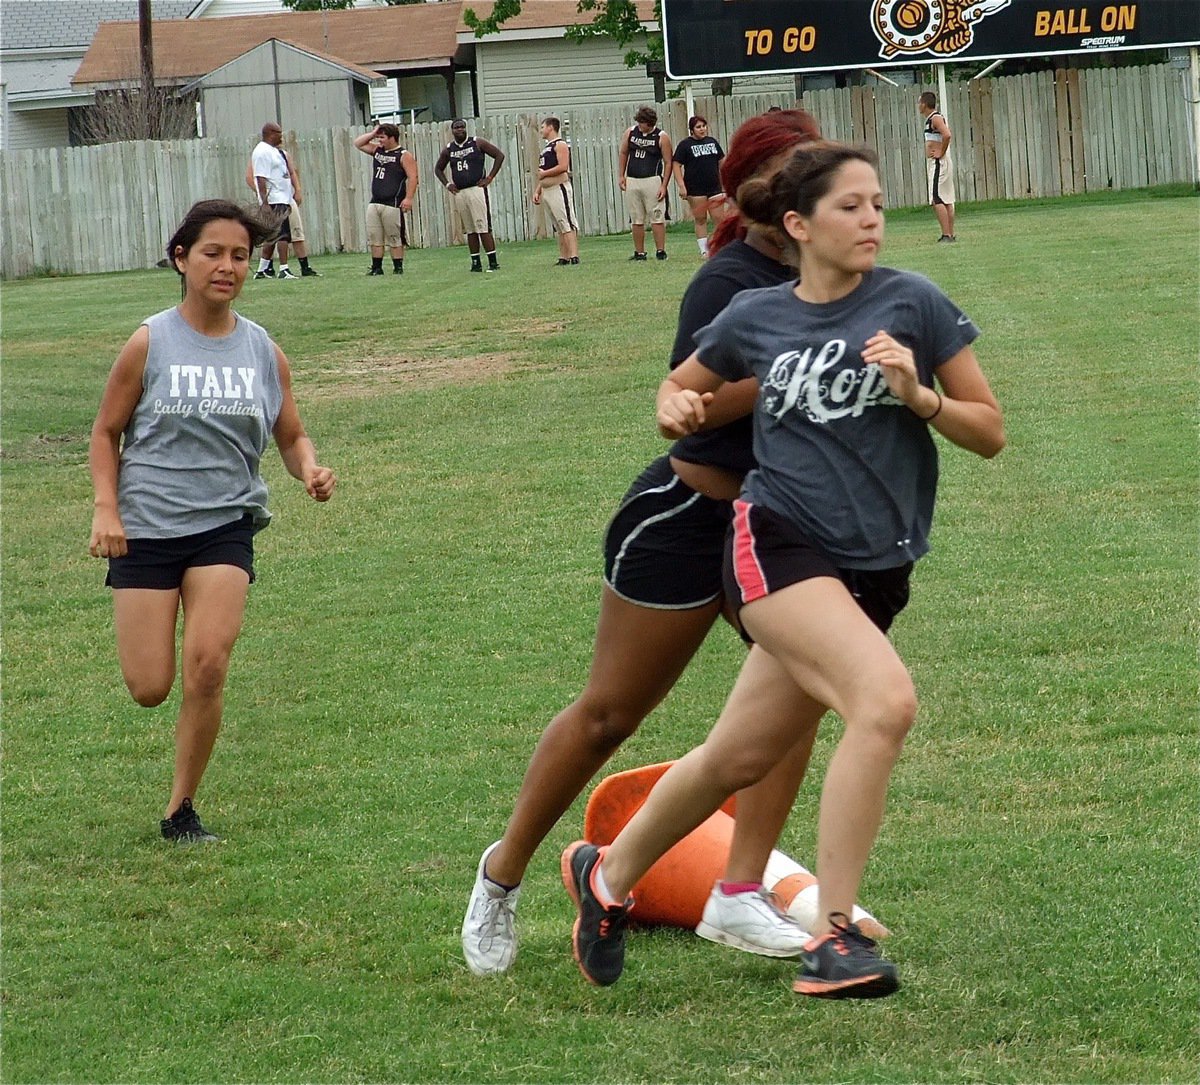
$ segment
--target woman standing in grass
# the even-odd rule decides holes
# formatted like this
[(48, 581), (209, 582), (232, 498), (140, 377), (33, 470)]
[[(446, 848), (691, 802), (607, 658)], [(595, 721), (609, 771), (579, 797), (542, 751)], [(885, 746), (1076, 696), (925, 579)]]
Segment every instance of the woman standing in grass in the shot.
[(689, 204), (693, 218), (698, 247), (702, 257), (707, 258), (709, 250), (709, 219), (715, 223), (720, 220), (723, 202), (720, 166), (725, 154), (717, 140), (711, 136), (706, 118), (699, 116), (689, 118), (689, 136), (680, 142), (675, 149), (673, 167), (676, 184), (681, 197)]
[[(462, 947), (469, 968), (480, 976), (509, 970), (517, 952), (516, 908), (523, 875), (537, 848), (602, 766), (669, 692), (723, 611), (722, 560), (732, 501), (753, 462), (749, 414), (754, 399), (754, 380), (730, 384), (711, 405), (711, 419), (724, 415), (729, 424), (686, 438), (645, 469), (622, 500), (605, 536), (605, 577), (590, 676), (580, 697), (551, 720), (533, 754), (503, 836), (482, 853), (462, 929)], [(795, 956), (808, 935), (761, 891), (764, 868), (793, 803), (821, 712), (814, 703), (797, 699), (789, 717), (803, 735), (772, 777), (739, 798), (734, 838), (724, 880), (712, 891), (698, 933), (712, 940), (768, 956)], [(694, 352), (693, 332), (707, 324), (740, 291), (790, 281), (791, 269), (780, 261), (779, 240), (768, 227), (744, 224), (734, 212), (721, 223), (713, 239), (713, 256), (692, 280), (682, 302), (672, 360), (676, 365)], [(820, 136), (813, 117), (793, 109), (750, 118), (734, 134), (722, 173), (730, 190), (760, 172), (770, 172), (793, 147)]]
[(230, 657), (240, 631), (253, 568), (253, 535), (268, 524), (267, 490), (258, 470), (261, 456), (272, 435), (286, 467), (316, 501), (328, 501), (337, 482), (331, 469), (319, 465), (293, 399), (288, 361), (263, 329), (231, 309), (245, 282), (252, 253), (274, 230), (234, 203), (208, 199), (193, 206), (167, 245), (167, 258), (182, 278), (182, 302), (145, 320), (123, 347), (110, 373), (91, 435), (89, 460), (95, 495), (89, 553), (108, 560), (118, 654), (126, 686), (139, 705), (157, 707), (169, 695), (176, 673), (176, 620), (182, 605), (183, 697), (176, 726), (173, 786), (160, 827), (163, 838), (183, 843), (217, 841), (199, 820), (192, 803), (218, 734)]
[(820, 806), (817, 851), (821, 924), (804, 948), (794, 990), (805, 995), (836, 998), (886, 996), (898, 987), (896, 971), (848, 918), (881, 821), (890, 774), (917, 712), (916, 696), (907, 670), (884, 632), (907, 602), (911, 565), (928, 550), (938, 470), (931, 430), (981, 456), (992, 457), (1005, 445), (1001, 412), (970, 347), (978, 330), (927, 278), (875, 265), (883, 237), (882, 195), (872, 152), (833, 143), (800, 147), (773, 180), (751, 180), (736, 193), (742, 215), (780, 230), (800, 277), (796, 282), (739, 296), (696, 337), (697, 351), (665, 380), (658, 395), (658, 423), (665, 436), (695, 434), (711, 421), (724, 382), (758, 378), (754, 447), (758, 462), (736, 502), (725, 563), (726, 589), (751, 650), (724, 710), (705, 742), (674, 764), (609, 848), (574, 843), (562, 855), (563, 879), (578, 908), (572, 948), (584, 976), (599, 986), (616, 982), (622, 971), (629, 892), (655, 860), (712, 814), (731, 793), (770, 777), (801, 737), (792, 719), (795, 700), (812, 700), (839, 713), (846, 727), (827, 770)]

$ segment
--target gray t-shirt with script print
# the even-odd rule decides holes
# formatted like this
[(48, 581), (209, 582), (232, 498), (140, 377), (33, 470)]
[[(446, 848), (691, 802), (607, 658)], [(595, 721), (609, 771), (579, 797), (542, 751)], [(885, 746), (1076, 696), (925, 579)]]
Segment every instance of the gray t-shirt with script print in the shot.
[(821, 545), (840, 568), (883, 569), (914, 561), (927, 552), (938, 474), (937, 451), (927, 425), (890, 392), (878, 366), (863, 364), (861, 353), (868, 338), (882, 329), (913, 351), (921, 383), (932, 388), (934, 371), (978, 337), (978, 328), (931, 282), (919, 274), (880, 267), (866, 273), (860, 285), (843, 299), (821, 305), (797, 299), (792, 283), (740, 293), (714, 321), (694, 334), (702, 364), (731, 382), (753, 375), (761, 385), (754, 413), (754, 452), (760, 466), (745, 479), (743, 498), (782, 515)]

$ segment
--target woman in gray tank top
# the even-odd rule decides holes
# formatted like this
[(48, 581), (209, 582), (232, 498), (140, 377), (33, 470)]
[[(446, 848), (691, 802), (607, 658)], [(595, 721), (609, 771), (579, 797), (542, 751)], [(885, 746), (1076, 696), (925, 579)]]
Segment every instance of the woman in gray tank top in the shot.
[(719, 808), (729, 795), (768, 776), (802, 736), (791, 721), (796, 700), (835, 709), (846, 725), (823, 782), (818, 829), (819, 917), (802, 952), (795, 992), (825, 998), (871, 998), (889, 994), (899, 986), (896, 970), (849, 917), (881, 821), (890, 775), (918, 709), (913, 682), (884, 629), (908, 598), (908, 570), (923, 551), (936, 482), (936, 449), (928, 430), (986, 458), (998, 454), (1005, 442), (1001, 412), (971, 349), (975, 326), (933, 284), (917, 275), (875, 267), (883, 235), (882, 195), (872, 151), (816, 142), (798, 149), (772, 181), (747, 181), (735, 195), (741, 215), (779, 230), (801, 275), (797, 282), (740, 294), (695, 339), (698, 348), (660, 387), (657, 418), (664, 436), (679, 438), (703, 426), (709, 401), (725, 381), (756, 376), (760, 391), (754, 408), (756, 469), (748, 475), (735, 509), (726, 561), (726, 592), (752, 648), (724, 710), (705, 742), (675, 763), (606, 851), (580, 843), (563, 855), (564, 881), (580, 912), (573, 939), (576, 960), (594, 983), (613, 983), (621, 974), (629, 890), (661, 855)]
[(217, 841), (200, 821), (192, 804), (221, 724), (224, 687), (232, 650), (239, 634), (253, 568), (253, 534), (268, 524), (267, 490), (258, 467), (268, 441), (273, 437), (287, 469), (317, 502), (328, 501), (337, 482), (331, 469), (319, 465), (292, 396), (288, 361), (263, 329), (231, 309), (246, 279), (252, 251), (275, 231), (238, 205), (218, 199), (194, 204), (168, 244), (167, 257), (183, 279), (181, 304), (147, 319), (124, 345), (109, 375), (91, 437), (89, 456), (95, 504), (88, 552), (108, 561), (119, 660), (127, 687), (137, 703), (150, 708), (164, 702), (175, 681), (177, 614), (183, 608), (183, 693), (175, 734), (176, 755), (172, 788), (159, 829), (165, 839), (187, 843)]

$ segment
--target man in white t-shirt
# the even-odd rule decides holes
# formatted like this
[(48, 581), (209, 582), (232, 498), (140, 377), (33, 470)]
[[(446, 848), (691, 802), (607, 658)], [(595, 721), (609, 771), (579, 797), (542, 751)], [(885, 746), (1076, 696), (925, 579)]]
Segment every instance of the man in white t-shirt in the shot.
[[(283, 135), (281, 125), (268, 121), (261, 129), (261, 140), (254, 148), (251, 159), (257, 195), (263, 211), (274, 217), (279, 224), (279, 233), (273, 245), (278, 249), (280, 263), (277, 276), (281, 280), (295, 279), (299, 277), (292, 274), (287, 265), (289, 246), (292, 240), (289, 218), (294, 191), (288, 160), (281, 147)], [(269, 260), (265, 250), (254, 278), (265, 278)]]
[[(281, 145), (280, 149), (286, 161), (293, 190), (289, 216), (289, 229), (293, 249), (299, 261), (301, 277), (320, 277), (320, 273), (309, 264), (306, 240), (300, 208), (303, 199), (300, 170), (294, 158)], [(253, 278), (274, 278), (276, 273), (273, 264), (275, 241), (270, 241), (262, 246), (259, 267)], [(253, 154), (247, 162), (245, 178), (247, 186), (257, 194), (258, 191)]]

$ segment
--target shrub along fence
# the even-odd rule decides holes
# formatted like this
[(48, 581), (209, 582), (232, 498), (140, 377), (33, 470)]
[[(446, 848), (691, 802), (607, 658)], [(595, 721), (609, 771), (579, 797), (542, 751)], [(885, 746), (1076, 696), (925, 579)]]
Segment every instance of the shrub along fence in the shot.
[[(1187, 92), (1187, 72), (1165, 65), (1064, 71), (949, 83), (944, 110), (952, 129), (959, 201), (1042, 197), (1197, 180), (1196, 139)], [(0, 164), (4, 206), (0, 275), (7, 278), (40, 273), (88, 273), (150, 267), (164, 255), (164, 243), (193, 201), (214, 197), (253, 200), (243, 178), (254, 139), (220, 138), (6, 152)], [(922, 125), (915, 102), (922, 87), (877, 85), (808, 92), (800, 103), (815, 115), (829, 138), (866, 143), (879, 151), (886, 201), (893, 208), (925, 203)], [(286, 142), (302, 178), (304, 221), (311, 253), (366, 250), (364, 209), (370, 194), (370, 160), (352, 147), (359, 128), (287, 133)], [(581, 231), (589, 235), (622, 232), (627, 220), (615, 174), (617, 145), (640, 103), (561, 112), (564, 136), (571, 142), (573, 180)], [(490, 193), (495, 235), (501, 242), (548, 236), (542, 213), (529, 203), (541, 144), (537, 114), (494, 114), (469, 123), (469, 129), (499, 145), (508, 158)], [(408, 230), (414, 246), (433, 247), (462, 243), (446, 196), (432, 175), (433, 165), (450, 137), (448, 122), (402, 127), (402, 141), (416, 156), (422, 180)], [(696, 98), (694, 105), (722, 143), (743, 120), (774, 105), (791, 106), (795, 100), (771, 94)], [(685, 102), (676, 100), (660, 106), (660, 123), (675, 142), (687, 135)], [(682, 213), (672, 186), (672, 215)]]

